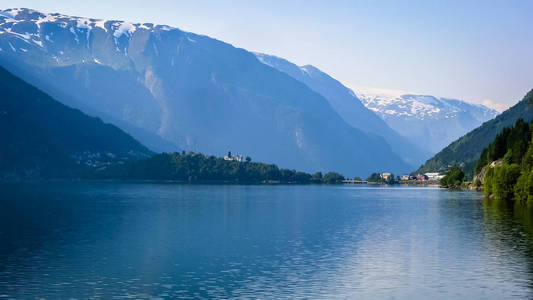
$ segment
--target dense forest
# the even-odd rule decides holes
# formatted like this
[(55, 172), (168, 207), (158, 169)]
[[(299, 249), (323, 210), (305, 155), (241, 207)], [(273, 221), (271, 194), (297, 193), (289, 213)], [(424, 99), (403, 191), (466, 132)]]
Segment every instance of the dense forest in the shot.
[[(533, 124), (528, 124), (520, 118), (513, 127), (502, 130), (488, 147), (484, 149), (478, 162), (475, 168), (477, 174), (476, 179), (483, 178), (483, 183), (484, 193), (489, 197), (500, 200), (513, 201), (517, 201), (523, 204), (533, 205), (533, 144), (531, 143), (533, 127)], [(480, 181), (474, 184), (480, 184)]]
[(529, 123), (533, 118), (533, 89), (521, 101), (498, 116), (494, 119), (486, 122), (484, 124), (452, 143), (426, 162), (421, 168), (413, 173), (440, 172), (447, 170), (451, 166), (460, 166), (463, 170), (466, 178), (471, 180), (475, 172), (476, 164), (482, 153), (484, 148), (486, 148), (504, 128), (513, 126), (518, 119), (522, 119)]
[(462, 183), (465, 176), (464, 172), (458, 167), (455, 166), (450, 168), (450, 169), (446, 174), (440, 181), (440, 185), (443, 187), (452, 188), (456, 188), (460, 187)]
[(523, 119), (519, 119), (514, 126), (505, 128), (498, 134), (494, 140), (488, 147), (484, 149), (476, 165), (475, 170), (476, 174), (480, 172), (482, 168), (491, 162), (501, 159), (507, 164), (520, 164), (528, 148), (531, 138), (531, 127)]
[(142, 180), (170, 180), (192, 182), (248, 182), (255, 183), (259, 182), (274, 183), (341, 183), (344, 177), (338, 173), (330, 172), (324, 175), (320, 172), (313, 174), (286, 169), (280, 169), (274, 164), (254, 162), (249, 159), (243, 162), (233, 161), (192, 152), (183, 153), (164, 153), (155, 155), (150, 158), (111, 167), (104, 171), (94, 173), (94, 178)]

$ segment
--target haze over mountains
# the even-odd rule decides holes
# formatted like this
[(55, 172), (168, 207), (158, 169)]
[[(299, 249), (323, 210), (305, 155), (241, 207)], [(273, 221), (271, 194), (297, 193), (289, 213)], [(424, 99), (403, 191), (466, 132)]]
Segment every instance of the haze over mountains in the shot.
[(437, 152), (454, 140), (486, 121), (495, 117), (499, 112), (481, 105), (477, 105), (454, 99), (439, 98), (427, 95), (415, 95), (392, 90), (364, 89), (358, 89), (354, 92), (327, 74), (312, 65), (298, 66), (284, 59), (275, 56), (259, 53), (255, 55), (264, 63), (290, 75), (308, 86), (325, 97), (344, 120), (356, 128), (383, 136), (392, 147), (395, 152), (412, 164), (418, 165), (431, 155)]
[[(418, 98), (409, 105), (416, 107), (422, 102), (438, 111), (429, 118), (403, 115), (404, 104), (382, 108), (366, 97), (360, 100), (355, 93), (330, 76), (311, 66), (299, 67), (283, 59), (262, 54), (255, 54), (209, 37), (186, 32), (167, 26), (148, 23), (136, 24), (120, 21), (110, 21), (41, 13), (30, 9), (9, 9), (0, 12), (0, 64), (61, 102), (116, 125), (154, 151), (173, 151), (182, 150), (222, 155), (229, 150), (251, 156), (254, 160), (275, 163), (282, 167), (310, 171), (338, 171), (350, 176), (364, 176), (376, 171), (408, 172), (412, 170), (444, 145), (490, 117), (492, 112), (460, 101), (437, 99), (433, 102)], [(445, 139), (433, 138), (439, 134), (447, 134)], [(394, 118), (387, 115), (394, 110)]]
[(366, 107), (378, 114), (388, 125), (410, 140), (414, 144), (427, 149), (432, 153), (436, 153), (456, 139), (485, 122), (497, 116), (498, 112), (485, 106), (468, 103), (460, 100), (443, 98), (427, 95), (410, 94), (400, 91), (372, 89), (356, 89), (356, 94)]
[(382, 137), (364, 132), (349, 125), (339, 116), (324, 97), (288, 75), (263, 64), (251, 53), (211, 38), (186, 32), (166, 26), (69, 17), (57, 14), (45, 14), (26, 9), (4, 10), (0, 19), (0, 63), (16, 74), (64, 103), (117, 125), (154, 150), (169, 150), (176, 148), (220, 155), (229, 150), (251, 156), (255, 160), (276, 163), (281, 166), (309, 171), (335, 170), (350, 176), (364, 176), (376, 170), (407, 171), (411, 167), (393, 152), (390, 146)]
[(391, 145), (393, 151), (413, 166), (417, 166), (430, 156), (431, 153), (422, 147), (415, 146), (405, 138), (392, 129), (374, 113), (366, 108), (357, 97), (354, 92), (335, 79), (312, 65), (298, 66), (282, 58), (270, 55), (259, 53), (256, 54), (260, 61), (272, 67), (289, 75), (295, 79), (305, 84), (311, 89), (325, 97), (336, 111), (347, 123), (360, 130), (373, 134), (381, 136)]

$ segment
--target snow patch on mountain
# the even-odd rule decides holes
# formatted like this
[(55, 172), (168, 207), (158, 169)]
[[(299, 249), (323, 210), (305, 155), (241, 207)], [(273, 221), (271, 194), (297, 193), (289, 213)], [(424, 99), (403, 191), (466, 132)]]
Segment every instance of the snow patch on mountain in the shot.
[(18, 8), (20, 9), (8, 9), (0, 12), (0, 15), (4, 16), (11, 19), (15, 19), (19, 12), (23, 10), (24, 9)]
[(81, 18), (76, 21), (77, 27), (77, 28), (84, 29), (90, 29), (90, 23), (91, 23), (89, 19), (83, 18)]
[(192, 39), (188, 34), (187, 36), (187, 40), (193, 43), (196, 43), (196, 40)]
[[(117, 22), (113, 24), (113, 27), (117, 27), (116, 28), (113, 34), (114, 37), (119, 38), (123, 35), (127, 35), (129, 37), (136, 31), (137, 27), (131, 23), (127, 22)], [(118, 26), (118, 27), (115, 26), (119, 25)]]
[(31, 39), (31, 35), (27, 32), (21, 33), (14, 32), (9, 28), (8, 28), (4, 31), (7, 33), (15, 35), (17, 37), (22, 38), (22, 40), (27, 41)]
[(269, 56), (266, 55), (262, 53), (257, 52), (253, 52), (253, 53), (257, 58), (260, 62), (271, 67), (275, 68), (275, 66), (274, 65), (270, 63)]
[[(88, 43), (92, 30), (100, 29), (106, 31), (111, 30), (113, 37), (118, 39), (125, 35), (129, 39), (135, 31), (139, 29), (151, 29), (144, 24), (134, 23), (122, 21), (112, 21), (64, 15), (56, 13), (44, 13), (30, 9), (22, 8), (12, 9), (0, 10), (0, 34), (9, 34), (23, 39), (28, 42), (32, 42), (38, 46), (43, 47), (43, 42), (53, 43), (53, 38), (46, 34), (43, 39), (39, 33), (41, 28), (46, 24), (54, 24), (63, 28), (67, 28), (73, 35), (78, 44), (82, 36)], [(35, 29), (31, 32), (21, 31), (21, 28), (29, 28), (25, 25), (29, 21), (36, 25)], [(170, 30), (162, 27), (161, 30)], [(107, 22), (111, 24), (106, 27)], [(20, 24), (24, 26), (16, 26)]]
[(92, 24), (91, 22), (91, 27), (95, 29), (98, 28), (99, 28), (107, 32), (107, 28), (105, 26), (106, 20), (94, 20), (94, 18)]
[(412, 93), (399, 90), (356, 88), (355, 92), (357, 96), (366, 107), (373, 111), (379, 116), (392, 128), (402, 135), (408, 138), (415, 144), (426, 147), (434, 153), (439, 151), (451, 142), (487, 121), (496, 117), (499, 113), (495, 110), (479, 104), (474, 104), (459, 100)]
[(418, 120), (431, 119), (437, 120), (455, 118), (461, 113), (468, 112), (474, 112), (478, 119), (485, 121), (494, 118), (498, 112), (483, 105), (468, 103), (461, 100), (444, 98), (427, 95), (419, 95), (399, 90), (374, 89), (368, 88), (356, 88), (356, 94), (365, 106), (385, 119), (390, 118), (420, 119)]

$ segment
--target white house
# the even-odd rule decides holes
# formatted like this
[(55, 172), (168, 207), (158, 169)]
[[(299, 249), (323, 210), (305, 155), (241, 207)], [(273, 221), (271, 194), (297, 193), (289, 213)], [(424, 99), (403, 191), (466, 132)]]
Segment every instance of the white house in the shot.
[(424, 176), (425, 174), (428, 178), (428, 180), (439, 180), (443, 178), (444, 176), (445, 175), (441, 175), (438, 173), (425, 173)]
[(224, 155), (224, 160), (229, 161), (233, 161), (242, 162), (243, 160), (243, 155), (226, 155), (225, 157)]
[(417, 178), (408, 174), (403, 174), (405, 175), (402, 175), (400, 179), (403, 181), (407, 181), (410, 180), (415, 179)]
[(386, 180), (387, 181), (391, 180), (392, 178), (393, 180), (392, 175), (391, 173), (381, 173), (380, 175), (382, 179)]

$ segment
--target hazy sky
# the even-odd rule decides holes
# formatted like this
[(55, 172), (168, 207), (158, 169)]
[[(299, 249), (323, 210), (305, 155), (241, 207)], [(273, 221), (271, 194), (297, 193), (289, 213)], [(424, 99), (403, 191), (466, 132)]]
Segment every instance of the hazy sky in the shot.
[(307, 64), (315, 65), (350, 87), (368, 87), (394, 89), (457, 98), (478, 103), (489, 101), (507, 107), (521, 99), (526, 92), (533, 88), (533, 1), (467, 1), (412, 1), (393, 0), (389, 1), (249, 1), (237, 0), (227, 1), (131, 0), (125, 1), (105, 0), (76, 1), (68, 0), (2, 0), (1, 8), (24, 7), (79, 16), (166, 24), (178, 27), (184, 30), (207, 35), (246, 49), (280, 56), (300, 65)]

